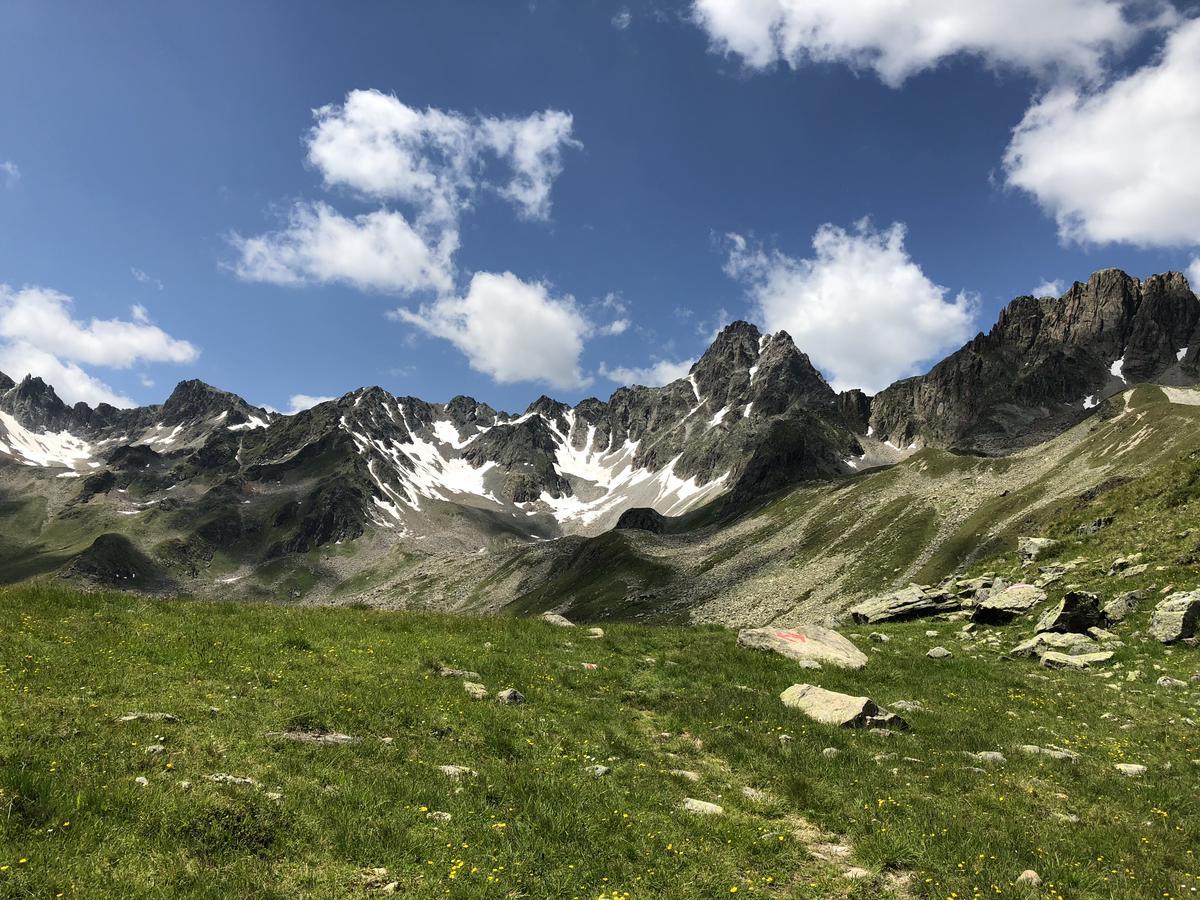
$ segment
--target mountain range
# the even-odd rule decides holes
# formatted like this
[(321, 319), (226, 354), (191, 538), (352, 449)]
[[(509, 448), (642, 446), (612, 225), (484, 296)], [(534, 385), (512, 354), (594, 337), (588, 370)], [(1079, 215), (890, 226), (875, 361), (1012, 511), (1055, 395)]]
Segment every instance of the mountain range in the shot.
[[(788, 590), (764, 590), (761, 581), (774, 565), (758, 552), (808, 513), (793, 509), (787, 521), (744, 547), (745, 523), (805, 495), (815, 508), (859, 482), (879, 484), (936, 461), (953, 475), (968, 467), (1021, 471), (1030, 448), (1050, 446), (1085, 422), (1107, 421), (1119, 413), (1111, 400), (1146, 382), (1181, 390), (1200, 382), (1200, 302), (1179, 272), (1138, 279), (1109, 268), (1073, 285), (1061, 298), (1017, 297), (994, 326), (920, 376), (896, 382), (873, 397), (856, 390), (837, 393), (786, 333), (762, 334), (752, 323), (734, 322), (721, 331), (687, 376), (662, 387), (633, 386), (571, 406), (543, 396), (518, 415), (500, 411), (466, 396), (435, 404), (370, 386), (287, 417), (198, 381), (184, 381), (162, 404), (130, 409), (65, 403), (38, 377), (0, 380), (0, 580), (50, 574), (104, 585), (217, 596), (521, 611), (583, 604), (591, 617), (631, 615), (753, 621), (835, 608), (919, 571), (950, 536), (940, 506), (933, 536), (903, 565), (845, 584), (858, 559), (828, 575), (837, 591), (796, 587), (815, 571), (811, 565)], [(927, 506), (915, 489), (885, 500), (897, 527), (913, 528), (911, 510)], [(794, 557), (808, 545), (830, 551), (844, 534), (830, 532), (776, 548)], [(686, 561), (723, 541), (738, 549), (706, 569)], [(947, 572), (967, 558), (965, 549), (944, 559)], [(747, 585), (758, 583), (759, 600), (744, 602)], [(759, 561), (738, 575), (737, 562)]]

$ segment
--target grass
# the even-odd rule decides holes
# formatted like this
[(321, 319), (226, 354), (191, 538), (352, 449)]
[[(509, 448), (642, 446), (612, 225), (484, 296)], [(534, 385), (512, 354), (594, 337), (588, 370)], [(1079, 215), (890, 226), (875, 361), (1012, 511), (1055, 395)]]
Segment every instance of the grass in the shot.
[[(873, 659), (860, 672), (804, 672), (783, 658), (741, 650), (726, 629), (613, 625), (600, 641), (532, 620), (166, 601), (116, 594), (84, 595), (36, 583), (0, 591), (0, 612), (8, 626), (0, 664), (0, 897), (340, 897), (364, 892), (359, 872), (378, 865), (415, 897), (709, 897), (737, 893), (784, 897), (887, 897), (887, 882), (839, 877), (849, 862), (875, 873), (912, 872), (914, 896), (1186, 897), (1197, 886), (1200, 825), (1194, 815), (1200, 745), (1183, 717), (1195, 715), (1195, 690), (1168, 692), (1153, 686), (1160, 673), (1185, 678), (1196, 668), (1196, 652), (1133, 638), (1145, 615), (1129, 624), (1117, 680), (1046, 671), (952, 637), (958, 626), (923, 622), (880, 628), (892, 638), (883, 645), (858, 637)], [(913, 731), (885, 738), (812, 724), (777, 701), (785, 686), (805, 680), (879, 700), (920, 699), (929, 711), (908, 714)], [(476, 670), (491, 690), (516, 686), (529, 700), (521, 707), (468, 699), (458, 680), (433, 674), (439, 663)], [(798, 834), (804, 819), (845, 838), (855, 855), (840, 867), (816, 860)], [(358, 744), (312, 747), (266, 736), (295, 727), (355, 735)], [(1082, 754), (1077, 764), (1025, 757), (1013, 749), (1023, 743), (1066, 745)], [(718, 802), (726, 815), (700, 818), (678, 810), (685, 795)], [(978, 773), (964, 752), (1002, 750), (1009, 764)], [(115, 721), (132, 711), (173, 713), (179, 723)], [(1127, 780), (1112, 769), (1117, 761), (1146, 762), (1148, 777)], [(1046, 879), (1041, 894), (1012, 885), (1026, 867)], [(214, 772), (253, 777), (258, 788), (212, 784)], [(457, 785), (435, 767), (465, 765), (479, 773)], [(923, 652), (940, 641), (956, 653), (947, 663), (929, 661)], [(667, 774), (671, 768), (699, 771), (698, 785)], [(599, 779), (584, 770), (598, 761), (614, 771)], [(768, 793), (765, 803), (743, 797), (746, 785)], [(1015, 627), (1000, 631), (1005, 647), (1024, 633)], [(428, 819), (428, 811), (450, 812), (448, 823)]]

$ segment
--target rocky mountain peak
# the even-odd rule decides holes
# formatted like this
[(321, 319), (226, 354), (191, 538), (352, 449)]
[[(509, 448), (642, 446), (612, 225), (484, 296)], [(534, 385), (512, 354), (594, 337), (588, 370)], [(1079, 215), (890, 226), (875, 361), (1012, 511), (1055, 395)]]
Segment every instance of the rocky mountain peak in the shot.
[(11, 415), (26, 427), (39, 432), (55, 432), (65, 430), (70, 422), (70, 410), (58, 396), (54, 389), (39, 377), (27, 374), (20, 382), (14, 385), (9, 378), (10, 387), (0, 399), (0, 408)]
[(0, 391), (6, 391), (14, 387), (15, 383), (9, 376), (2, 372), (0, 372)]
[(571, 409), (568, 405), (543, 394), (526, 409), (526, 415), (538, 414), (550, 422), (554, 422), (556, 427), (563, 431), (567, 430), (567, 422), (566, 415)]
[(248, 415), (256, 415), (265, 418), (267, 412), (251, 406), (236, 394), (221, 390), (197, 379), (180, 381), (161, 408), (162, 422), (167, 425), (176, 425), (214, 417), (223, 413), (231, 414), (230, 425), (247, 421)]
[(1194, 381), (1200, 356), (1196, 351), (1200, 304), (1183, 275), (1169, 272), (1140, 281), (1117, 268), (1099, 270), (1085, 282), (1076, 282), (1060, 299), (1019, 296), (1002, 311), (995, 326), (941, 362), (926, 375), (900, 381), (881, 392), (872, 402), (871, 422), (877, 432), (902, 446), (919, 436), (925, 442), (959, 449), (1005, 452), (1043, 440), (1085, 416), (1099, 400), (1141, 380)]
[(471, 426), (487, 427), (495, 423), (498, 414), (493, 408), (468, 396), (458, 395), (451, 399), (445, 406), (445, 411), (449, 419), (456, 427)]

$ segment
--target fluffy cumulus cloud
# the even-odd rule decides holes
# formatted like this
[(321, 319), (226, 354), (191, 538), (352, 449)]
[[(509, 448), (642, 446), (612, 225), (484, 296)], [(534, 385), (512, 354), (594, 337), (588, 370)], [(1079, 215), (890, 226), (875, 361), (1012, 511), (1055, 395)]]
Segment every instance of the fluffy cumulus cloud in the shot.
[(176, 339), (151, 323), (144, 308), (134, 307), (134, 321), (92, 319), (85, 321), (73, 317), (71, 298), (56, 291), (34, 287), (17, 290), (0, 284), (0, 370), (18, 379), (27, 374), (38, 375), (53, 386), (66, 402), (105, 402), (120, 406), (133, 405), (130, 399), (117, 393), (81, 368), (81, 364), (121, 369), (145, 362), (190, 363), (198, 357), (198, 350), (187, 341)]
[(971, 54), (994, 66), (1013, 67), (1038, 73), (1056, 70), (1089, 77), (1101, 72), (1106, 55), (1129, 44), (1146, 25), (1161, 25), (1175, 18), (1165, 0), (889, 0), (882, 3), (877, 0), (692, 0), (693, 19), (708, 33), (714, 51), (739, 57), (749, 68), (765, 68), (781, 62), (796, 68), (811, 62), (835, 62), (874, 72), (887, 84), (897, 86), (909, 77), (960, 54)]
[(1030, 294), (1035, 297), (1050, 297), (1057, 298), (1061, 296), (1063, 292), (1063, 282), (1058, 279), (1053, 280), (1045, 280), (1040, 284), (1033, 288)]
[(560, 389), (578, 389), (591, 383), (581, 372), (580, 359), (585, 340), (594, 328), (570, 296), (555, 296), (546, 284), (525, 282), (509, 272), (500, 274), (476, 272), (464, 297), (444, 297), (415, 311), (400, 308), (392, 315), (432, 335), (449, 341), (467, 357), (472, 368), (504, 383), (527, 381), (541, 382)]
[(457, 232), (448, 228), (437, 237), (440, 243), (433, 245), (399, 212), (381, 209), (348, 219), (323, 202), (294, 204), (286, 227), (278, 231), (250, 238), (232, 237), (240, 255), (233, 268), (245, 280), (293, 286), (300, 284), (342, 282), (360, 289), (408, 294), (428, 290), (446, 291), (453, 286), (449, 260), (457, 246)]
[(322, 403), (331, 401), (338, 398), (330, 396), (317, 396), (301, 394), (294, 394), (289, 399), (289, 408), (287, 414), (292, 415), (311, 408)]
[[(454, 257), (458, 249), (461, 219), (485, 192), (507, 199), (523, 218), (543, 220), (550, 216), (552, 187), (563, 168), (563, 151), (581, 145), (572, 137), (573, 121), (570, 113), (549, 109), (522, 117), (467, 116), (453, 111), (415, 108), (376, 90), (351, 91), (342, 102), (314, 110), (315, 123), (307, 136), (307, 159), (329, 190), (347, 191), (358, 199), (381, 204), (379, 209), (349, 218), (324, 201), (295, 203), (283, 228), (260, 236), (232, 238), (239, 257), (230, 267), (244, 280), (295, 286), (313, 283), (344, 283), (359, 289), (403, 295), (431, 294), (439, 298), (416, 312), (396, 313), (430, 333), (447, 338), (466, 353), (474, 366), (502, 380), (542, 379), (559, 386), (580, 385), (577, 344), (588, 331), (569, 299), (553, 299), (542, 285), (524, 285), (512, 276), (476, 275), (464, 297), (456, 297)], [(513, 359), (492, 344), (489, 327), (508, 329), (510, 323), (485, 306), (493, 299), (517, 317), (516, 326), (528, 325), (536, 333), (565, 338), (565, 344), (547, 349), (530, 344), (527, 337), (516, 333), (508, 344), (521, 349)], [(535, 359), (547, 355), (545, 366)]]
[(917, 373), (920, 364), (964, 342), (974, 332), (975, 299), (962, 293), (952, 297), (947, 289), (932, 282), (909, 256), (905, 246), (906, 227), (898, 223), (880, 231), (863, 219), (851, 231), (828, 224), (819, 228), (812, 241), (814, 256), (803, 260), (753, 247), (743, 237), (730, 234), (727, 273), (745, 283), (759, 318), (770, 331), (786, 330), (839, 390), (857, 387), (873, 393), (898, 378)]
[(1052, 90), (1033, 104), (1015, 131), (1004, 158), (1008, 184), (1030, 193), (1056, 221), (1063, 240), (1100, 243), (1124, 242), (1142, 246), (1200, 246), (1200, 82), (1200, 19), (1185, 22), (1169, 36), (1160, 59), (1095, 91), (1066, 86)]
[(687, 376), (696, 361), (694, 358), (679, 361), (659, 360), (646, 367), (631, 367), (621, 366), (609, 368), (605, 363), (601, 363), (599, 371), (602, 376), (615, 383), (625, 385), (640, 385), (654, 387), (665, 385)]

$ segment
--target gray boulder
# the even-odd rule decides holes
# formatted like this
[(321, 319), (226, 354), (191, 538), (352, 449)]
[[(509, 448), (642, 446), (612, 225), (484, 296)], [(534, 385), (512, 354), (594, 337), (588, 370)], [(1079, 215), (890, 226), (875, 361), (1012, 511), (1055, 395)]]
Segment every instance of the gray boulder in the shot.
[(565, 617), (559, 614), (546, 612), (541, 617), (542, 621), (555, 626), (569, 628), (575, 627), (573, 623)]
[(1006, 624), (1027, 613), (1039, 604), (1045, 601), (1047, 596), (1044, 590), (1029, 584), (1017, 584), (991, 594), (977, 606), (972, 617), (975, 622), (996, 625)]
[(1170, 643), (1196, 636), (1200, 620), (1200, 591), (1174, 593), (1158, 604), (1154, 610), (1149, 630), (1152, 636), (1163, 643)]
[(1058, 546), (1058, 541), (1052, 539), (1040, 537), (1018, 537), (1018, 555), (1023, 565), (1031, 563)]
[(1119, 594), (1106, 604), (1102, 610), (1109, 623), (1114, 624), (1121, 622), (1136, 610), (1139, 601), (1146, 596), (1145, 590), (1135, 590)]
[(944, 647), (936, 646), (928, 651), (926, 655), (932, 659), (938, 660), (952, 657), (952, 653)]
[(1082, 670), (1089, 668), (1093, 665), (1105, 662), (1111, 659), (1114, 654), (1109, 651), (1073, 655), (1050, 651), (1041, 654), (1041, 664), (1047, 668)]
[(1058, 605), (1046, 613), (1037, 624), (1036, 632), (1064, 632), (1085, 633), (1090, 627), (1103, 626), (1105, 622), (1104, 615), (1100, 608), (1098, 594), (1082, 591), (1069, 591)]
[(961, 605), (959, 600), (946, 592), (929, 590), (915, 584), (911, 584), (906, 588), (890, 593), (877, 596), (864, 601), (850, 610), (851, 619), (858, 624), (871, 624), (884, 621), (898, 621), (924, 617), (958, 609)]
[(837, 632), (817, 626), (807, 626), (793, 630), (783, 630), (768, 628), (742, 629), (738, 636), (738, 645), (751, 649), (774, 652), (791, 659), (803, 662), (827, 663), (841, 668), (860, 669), (868, 663), (868, 657), (849, 640)]
[(894, 729), (906, 730), (908, 726), (906, 722), (898, 716), (880, 707), (868, 697), (842, 694), (809, 684), (797, 684), (786, 689), (779, 697), (788, 708), (796, 709), (818, 722), (847, 728)]
[(1031, 658), (1041, 656), (1044, 652), (1056, 651), (1072, 653), (1091, 652), (1097, 649), (1097, 644), (1086, 635), (1069, 632), (1061, 633), (1040, 633), (1016, 646), (1009, 653), (1014, 656)]

